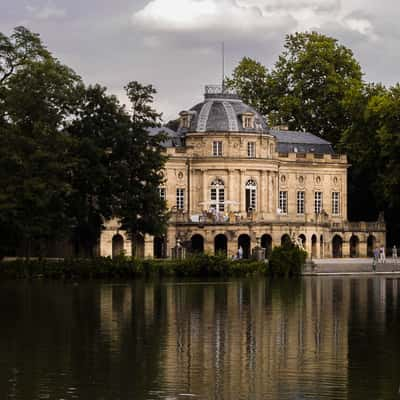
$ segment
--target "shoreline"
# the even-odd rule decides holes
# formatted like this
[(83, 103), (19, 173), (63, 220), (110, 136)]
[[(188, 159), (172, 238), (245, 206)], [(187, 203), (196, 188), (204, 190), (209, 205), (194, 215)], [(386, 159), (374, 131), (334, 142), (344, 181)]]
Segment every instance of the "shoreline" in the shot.
[(308, 260), (306, 265), (302, 273), (303, 276), (358, 276), (393, 275), (400, 275), (400, 261), (389, 258), (383, 263), (376, 263), (374, 272), (373, 258), (339, 258), (337, 259), (320, 259)]

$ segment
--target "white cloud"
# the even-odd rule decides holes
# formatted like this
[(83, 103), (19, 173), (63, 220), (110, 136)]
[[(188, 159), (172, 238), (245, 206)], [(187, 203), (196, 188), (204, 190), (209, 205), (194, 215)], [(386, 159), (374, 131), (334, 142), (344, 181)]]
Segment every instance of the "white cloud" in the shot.
[(362, 18), (350, 18), (345, 18), (345, 22), (350, 29), (359, 33), (363, 35), (365, 35), (369, 36), (374, 39), (376, 38), (372, 24), (369, 20)]
[(49, 1), (40, 7), (33, 6), (29, 5), (25, 7), (33, 19), (42, 20), (47, 20), (55, 18), (62, 18), (66, 16), (66, 10), (58, 7), (51, 1)]
[(270, 17), (267, 11), (263, 11), (258, 5), (242, 4), (234, 0), (152, 0), (143, 8), (133, 15), (133, 22), (138, 24), (143, 28), (147, 30), (176, 31), (192, 31), (210, 29), (225, 29), (239, 31), (253, 31), (265, 27), (267, 23), (269, 28), (281, 26), (287, 22), (276, 16)]
[(256, 35), (269, 33), (279, 28), (284, 28), (288, 31), (318, 29), (328, 24), (335, 24), (348, 31), (353, 31), (373, 39), (375, 38), (374, 28), (370, 20), (366, 17), (358, 18), (352, 15), (360, 10), (348, 0), (345, 8), (341, 6), (340, 0), (151, 0), (140, 10), (134, 13), (132, 21), (146, 31), (166, 31), (170, 32), (191, 31), (211, 31), (215, 30), (238, 34), (242, 32), (251, 32)]

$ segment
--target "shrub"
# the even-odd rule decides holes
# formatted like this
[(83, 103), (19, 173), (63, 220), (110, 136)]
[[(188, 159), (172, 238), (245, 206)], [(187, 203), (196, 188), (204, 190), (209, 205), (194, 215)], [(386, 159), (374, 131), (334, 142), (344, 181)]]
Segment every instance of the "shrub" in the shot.
[(225, 255), (197, 255), (181, 260), (162, 259), (158, 260), (148, 259), (144, 260), (121, 256), (112, 259), (108, 257), (102, 257), (90, 259), (38, 260), (25, 260), (21, 259), (0, 263), (0, 278), (32, 279), (36, 278), (67, 279), (130, 279), (138, 277), (216, 277), (262, 275), (270, 273), (286, 276), (301, 273), (301, 266), (304, 262), (303, 254), (293, 249), (292, 250), (276, 248), (271, 257), (272, 267), (268, 268), (267, 262), (252, 260), (228, 260)]
[(307, 253), (291, 243), (285, 243), (284, 245), (280, 246), (274, 248), (271, 254), (269, 261), (269, 271), (271, 275), (289, 277), (289, 276), (300, 275), (306, 260)]

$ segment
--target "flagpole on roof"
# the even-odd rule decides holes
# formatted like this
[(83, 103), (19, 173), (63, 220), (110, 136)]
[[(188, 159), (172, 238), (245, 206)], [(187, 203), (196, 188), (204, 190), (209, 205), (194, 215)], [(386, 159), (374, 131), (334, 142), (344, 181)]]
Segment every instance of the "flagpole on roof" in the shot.
[(222, 42), (222, 92), (224, 92), (224, 80), (225, 76), (224, 67), (225, 62), (224, 51), (224, 42)]

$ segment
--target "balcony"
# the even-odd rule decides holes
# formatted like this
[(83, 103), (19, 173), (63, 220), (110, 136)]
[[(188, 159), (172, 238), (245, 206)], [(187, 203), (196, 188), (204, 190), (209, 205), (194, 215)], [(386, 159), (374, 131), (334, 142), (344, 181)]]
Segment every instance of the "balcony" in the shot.
[(347, 232), (371, 232), (382, 231), (382, 232), (386, 231), (386, 227), (385, 223), (380, 221), (368, 222), (354, 222), (332, 223), (330, 228), (334, 231)]
[(247, 224), (255, 222), (260, 222), (257, 218), (257, 213), (247, 213), (247, 215), (243, 215), (237, 212), (223, 213), (215, 213), (203, 211), (203, 213), (189, 215), (188, 213), (177, 211), (171, 212), (170, 222), (178, 224), (185, 224), (201, 226), (208, 225), (228, 225)]

